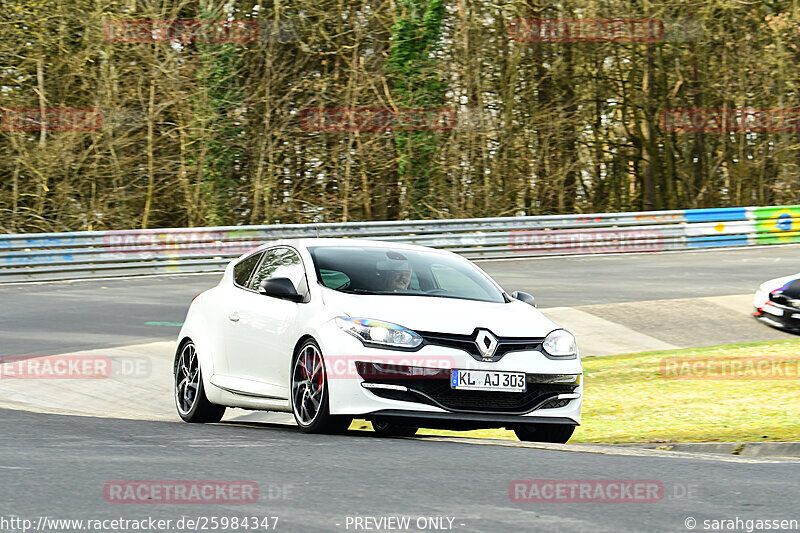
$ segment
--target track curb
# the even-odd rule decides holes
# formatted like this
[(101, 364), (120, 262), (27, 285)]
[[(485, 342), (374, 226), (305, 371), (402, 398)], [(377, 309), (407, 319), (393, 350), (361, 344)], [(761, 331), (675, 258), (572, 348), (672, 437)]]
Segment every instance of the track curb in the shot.
[(694, 453), (706, 453), (725, 454), (752, 457), (800, 457), (800, 442), (742, 442), (716, 443), (704, 442), (702, 443), (640, 443), (618, 444), (620, 446), (645, 449)]

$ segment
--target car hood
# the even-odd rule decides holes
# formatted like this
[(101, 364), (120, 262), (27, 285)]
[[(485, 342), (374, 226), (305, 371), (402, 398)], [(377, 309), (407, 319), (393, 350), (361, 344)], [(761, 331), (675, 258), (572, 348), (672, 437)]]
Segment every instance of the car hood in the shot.
[(393, 323), (414, 330), (455, 334), (471, 334), (477, 328), (485, 328), (502, 337), (544, 337), (559, 326), (547, 318), (537, 309), (523, 302), (497, 303), (448, 298), (398, 295), (355, 295), (325, 289), (324, 300), (328, 307), (352, 317), (375, 319)]
[(760, 289), (766, 292), (771, 292), (790, 284), (795, 285), (791, 282), (794, 282), (800, 279), (800, 273), (791, 276), (787, 276), (770, 280), (766, 282), (761, 285)]

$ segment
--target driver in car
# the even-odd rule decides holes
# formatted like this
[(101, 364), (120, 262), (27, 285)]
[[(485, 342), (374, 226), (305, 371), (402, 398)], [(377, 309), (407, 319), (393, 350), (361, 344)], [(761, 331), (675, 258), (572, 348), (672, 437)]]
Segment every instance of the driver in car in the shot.
[(390, 291), (405, 290), (409, 287), (413, 270), (407, 260), (403, 260), (387, 259), (388, 260), (379, 261), (377, 266), (379, 274), (385, 283), (385, 290)]

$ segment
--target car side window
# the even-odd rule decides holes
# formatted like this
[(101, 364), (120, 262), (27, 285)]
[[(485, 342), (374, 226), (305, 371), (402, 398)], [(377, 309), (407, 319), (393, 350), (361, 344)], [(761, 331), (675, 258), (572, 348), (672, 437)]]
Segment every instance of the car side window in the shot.
[(335, 270), (325, 269), (320, 269), (319, 272), (322, 284), (326, 287), (338, 290), (344, 289), (350, 287), (351, 281), (350, 277), (343, 272)]
[(295, 250), (285, 247), (278, 247), (266, 251), (265, 255), (263, 260), (256, 270), (250, 281), (249, 288), (252, 290), (257, 290), (261, 282), (266, 279), (271, 278), (284, 277), (290, 279), (299, 294), (304, 295), (308, 294), (308, 290), (304, 266), (299, 256)]
[(264, 254), (263, 251), (252, 255), (246, 258), (234, 266), (234, 271), (233, 275), (235, 284), (243, 288), (248, 288), (248, 282), (254, 269), (261, 259)]

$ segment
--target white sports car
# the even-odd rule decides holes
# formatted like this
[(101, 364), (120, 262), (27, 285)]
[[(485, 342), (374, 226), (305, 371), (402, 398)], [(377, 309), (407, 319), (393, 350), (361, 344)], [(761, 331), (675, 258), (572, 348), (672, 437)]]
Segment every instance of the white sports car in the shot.
[(292, 412), (300, 429), (306, 432), (343, 432), (356, 417), (370, 420), (376, 432), (383, 435), (413, 435), (419, 427), (450, 429), (512, 428), (521, 440), (567, 442), (580, 420), (582, 397), (582, 366), (574, 337), (537, 311), (532, 295), (517, 292), (510, 295), (473, 263), (451, 252), (404, 244), (350, 239), (302, 239), (270, 242), (229, 263), (219, 285), (194, 298), (178, 339), (173, 371), (177, 411), (186, 422), (213, 422), (221, 420), (226, 407)]

